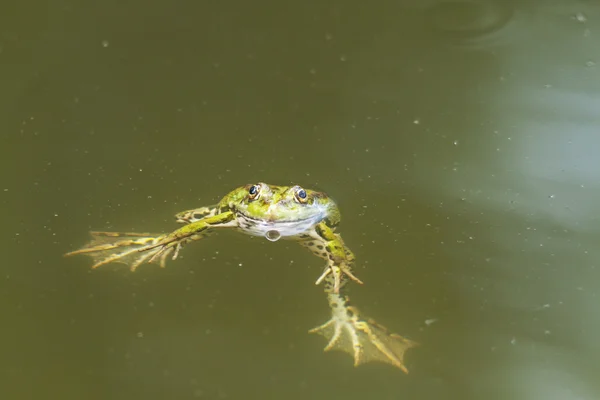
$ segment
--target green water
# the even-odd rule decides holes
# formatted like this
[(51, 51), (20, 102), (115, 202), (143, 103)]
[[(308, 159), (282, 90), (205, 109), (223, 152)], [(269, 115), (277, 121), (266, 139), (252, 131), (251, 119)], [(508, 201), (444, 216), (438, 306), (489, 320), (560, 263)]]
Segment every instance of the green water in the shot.
[[(0, 278), (0, 398), (5, 399), (348, 399), (597, 399), (599, 352), (599, 211), (598, 60), (600, 6), (586, 1), (496, 1), (256, 2), (63, 1), (54, 4), (32, 1), (0, 6), (0, 106), (0, 207), (3, 256)], [(86, 257), (63, 259), (62, 254), (85, 244), (88, 230), (172, 231), (175, 212), (213, 203), (234, 187), (254, 181), (301, 185), (325, 191), (340, 205), (343, 220), (339, 230), (357, 257), (357, 272), (366, 285), (351, 289), (353, 303), (391, 329), (422, 344), (407, 353), (408, 376), (387, 365), (371, 364), (355, 369), (348, 354), (322, 352), (325, 341), (306, 332), (329, 317), (325, 297), (313, 283), (322, 270), (322, 262), (294, 244), (253, 239), (226, 232), (186, 247), (183, 257), (163, 270), (150, 265), (133, 274), (116, 264), (91, 272)]]

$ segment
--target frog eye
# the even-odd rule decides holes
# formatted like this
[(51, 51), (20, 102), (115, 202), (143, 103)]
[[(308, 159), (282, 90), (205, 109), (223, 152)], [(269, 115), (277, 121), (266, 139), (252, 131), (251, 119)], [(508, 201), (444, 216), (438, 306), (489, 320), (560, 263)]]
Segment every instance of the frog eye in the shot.
[(252, 185), (249, 189), (248, 194), (249, 192), (249, 198), (251, 199), (255, 199), (258, 195), (260, 191), (260, 186), (258, 185)]
[(307, 194), (305, 190), (301, 188), (300, 188), (295, 192), (295, 196), (297, 200), (301, 203), (306, 203), (307, 199)]

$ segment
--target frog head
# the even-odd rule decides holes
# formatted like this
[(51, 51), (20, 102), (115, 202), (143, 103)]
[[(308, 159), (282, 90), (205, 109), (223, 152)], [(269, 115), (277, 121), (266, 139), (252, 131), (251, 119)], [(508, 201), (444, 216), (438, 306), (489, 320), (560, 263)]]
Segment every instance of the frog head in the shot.
[[(269, 185), (263, 182), (244, 186), (233, 191), (223, 198), (219, 206), (223, 210), (229, 209), (235, 213), (241, 229), (251, 234), (264, 236), (271, 240), (276, 240), (281, 236), (295, 236), (313, 229), (318, 223), (323, 222), (330, 226), (336, 225), (341, 218), (336, 204), (324, 193), (303, 188), (299, 186), (281, 186)], [(270, 237), (268, 233), (275, 233)]]

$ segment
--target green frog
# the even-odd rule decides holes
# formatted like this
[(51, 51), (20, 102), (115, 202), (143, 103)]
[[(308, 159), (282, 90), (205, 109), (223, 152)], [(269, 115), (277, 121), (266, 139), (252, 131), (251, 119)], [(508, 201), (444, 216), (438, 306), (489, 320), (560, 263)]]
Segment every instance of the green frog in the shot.
[(403, 359), (406, 350), (417, 345), (417, 343), (393, 333), (371, 319), (364, 318), (356, 307), (352, 306), (343, 288), (351, 281), (363, 284), (351, 271), (355, 257), (335, 230), (340, 221), (340, 212), (335, 202), (324, 193), (295, 186), (279, 186), (257, 183), (237, 188), (225, 196), (217, 205), (188, 210), (176, 214), (176, 220), (185, 225), (169, 234), (106, 232), (91, 232), (92, 241), (82, 248), (65, 255), (88, 254), (95, 260), (92, 269), (113, 262), (126, 263), (133, 272), (143, 263), (156, 263), (164, 267), (168, 257), (175, 260), (183, 246), (191, 242), (202, 239), (217, 229), (228, 228), (250, 235), (263, 237), (270, 241), (286, 239), (295, 241), (326, 261), (325, 269), (315, 283), (323, 285), (331, 311), (331, 319), (308, 332), (323, 335), (328, 341), (325, 350), (340, 350), (353, 356), (355, 366), (368, 362), (375, 361), (388, 363), (407, 373)]

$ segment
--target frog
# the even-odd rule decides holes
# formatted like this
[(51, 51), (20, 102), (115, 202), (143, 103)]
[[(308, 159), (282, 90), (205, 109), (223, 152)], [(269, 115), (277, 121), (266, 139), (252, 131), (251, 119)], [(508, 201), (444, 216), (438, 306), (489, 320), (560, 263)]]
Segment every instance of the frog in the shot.
[(111, 263), (127, 264), (133, 273), (142, 264), (157, 264), (164, 269), (168, 259), (175, 260), (185, 245), (205, 238), (219, 229), (229, 229), (275, 242), (281, 239), (295, 241), (326, 262), (323, 272), (315, 281), (315, 285), (322, 285), (330, 308), (331, 319), (307, 332), (322, 335), (327, 341), (324, 351), (337, 350), (352, 355), (355, 367), (369, 362), (384, 362), (408, 374), (404, 360), (405, 352), (409, 349), (418, 346), (417, 342), (394, 333), (371, 318), (366, 317), (351, 302), (347, 292), (348, 283), (364, 284), (352, 271), (356, 258), (337, 231), (341, 216), (337, 204), (324, 192), (304, 188), (298, 185), (282, 186), (259, 182), (238, 187), (226, 195), (215, 205), (199, 207), (176, 213), (175, 220), (184, 225), (170, 233), (111, 232), (95, 231), (90, 232), (92, 240), (80, 249), (69, 252), (65, 256), (84, 254), (93, 257), (92, 269)]

